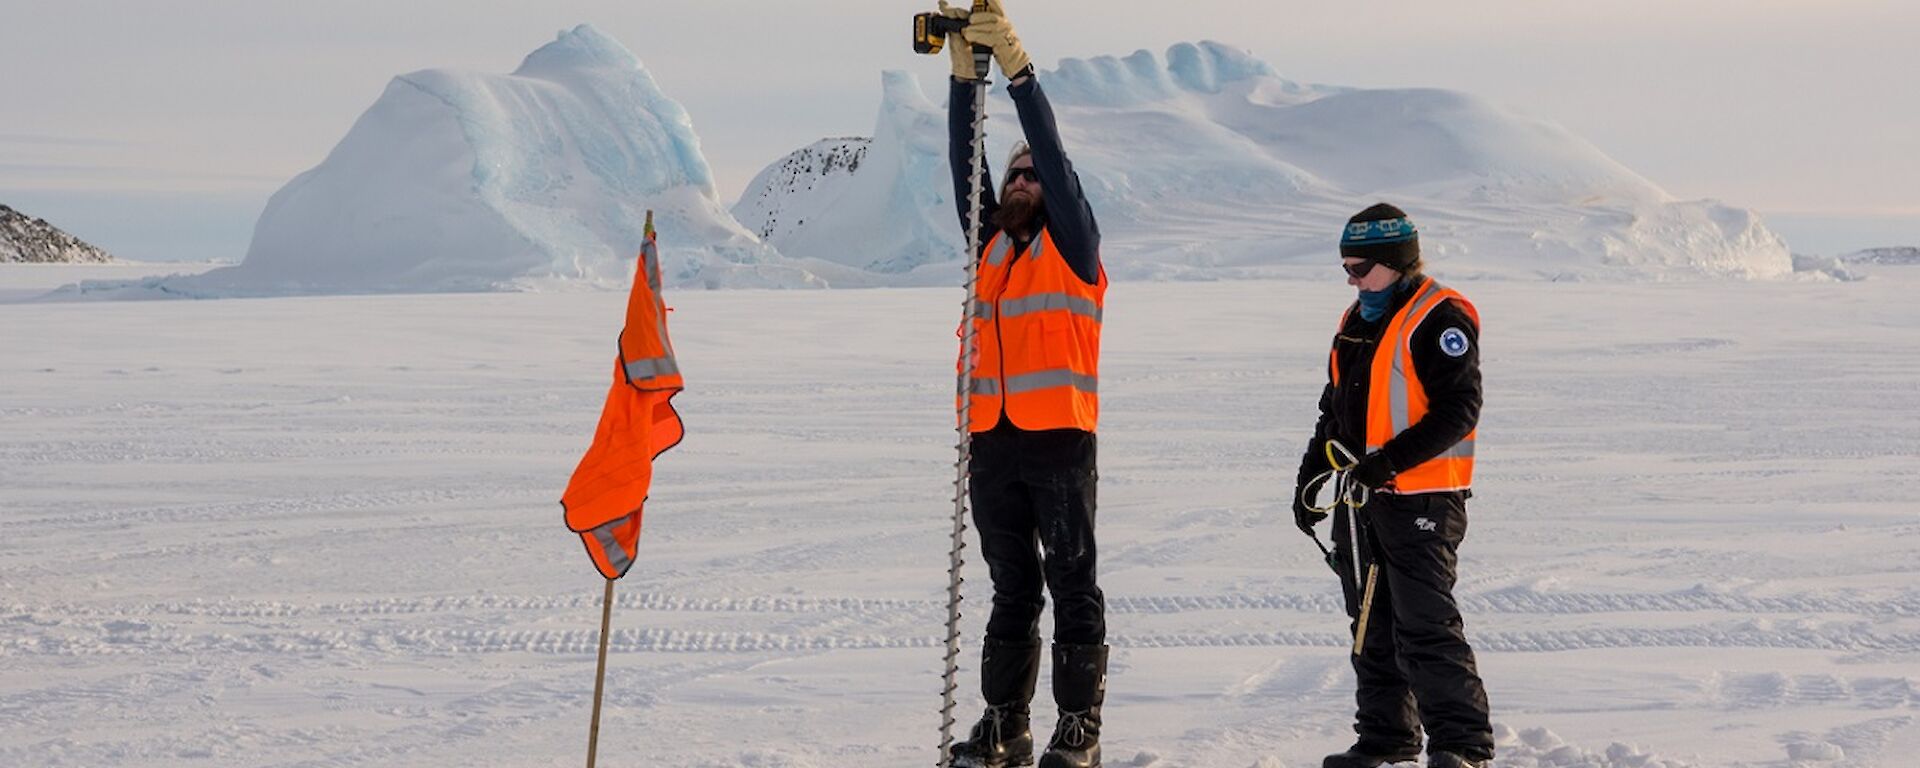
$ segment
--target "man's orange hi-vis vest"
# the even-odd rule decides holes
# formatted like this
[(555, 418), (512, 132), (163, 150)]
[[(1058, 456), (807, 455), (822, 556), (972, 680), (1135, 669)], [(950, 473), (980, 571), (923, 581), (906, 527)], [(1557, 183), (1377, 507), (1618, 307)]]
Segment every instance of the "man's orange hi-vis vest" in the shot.
[[(1366, 452), (1378, 451), (1393, 437), (1422, 419), (1428, 413), (1428, 397), (1413, 365), (1410, 343), (1414, 332), (1436, 307), (1449, 300), (1458, 302), (1477, 328), (1480, 323), (1476, 308), (1462, 294), (1426, 277), (1412, 289), (1413, 297), (1393, 316), (1380, 338), (1371, 364), (1367, 405)], [(1471, 487), (1477, 427), (1464, 438), (1438, 456), (1395, 475), (1388, 490), (1404, 494), (1465, 490)], [(1329, 355), (1334, 387), (1340, 387), (1340, 367), (1337, 349)], [(1350, 306), (1341, 322), (1342, 329), (1354, 309)]]
[(1043, 228), (1026, 253), (1014, 257), (1012, 239), (1003, 232), (995, 236), (983, 253), (977, 275), (975, 303), (969, 314), (977, 339), (970, 393), (969, 431), (984, 432), (996, 425), (1003, 410), (1013, 425), (1024, 430), (1071, 428), (1095, 432), (1098, 414), (1098, 366), (1104, 295), (1109, 281), (1102, 267), (1097, 284), (1089, 285), (1077, 276), (1059, 253), (1049, 232)]
[(575, 470), (561, 501), (569, 529), (579, 533), (596, 568), (609, 580), (622, 576), (633, 563), (641, 526), (643, 506), (648, 497), (654, 457), (680, 442), (684, 434), (682, 422), (669, 400), (684, 387), (667, 334), (666, 309), (660, 294), (660, 276), (656, 242), (649, 230), (628, 302), (625, 326), (620, 334), (613, 380), (593, 442)]

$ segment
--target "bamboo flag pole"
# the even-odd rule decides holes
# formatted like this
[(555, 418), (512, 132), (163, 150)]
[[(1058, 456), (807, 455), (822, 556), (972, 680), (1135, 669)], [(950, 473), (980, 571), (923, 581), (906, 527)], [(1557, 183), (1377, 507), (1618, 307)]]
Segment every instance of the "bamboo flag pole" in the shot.
[(614, 594), (614, 579), (607, 579), (603, 600), (603, 613), (599, 641), (597, 665), (586, 768), (594, 768), (596, 758), (609, 640), (611, 611)]
[(593, 440), (570, 477), (561, 501), (568, 529), (578, 535), (598, 573), (605, 579), (586, 765), (595, 768), (606, 685), (615, 584), (635, 562), (644, 507), (647, 503), (654, 459), (686, 437), (683, 422), (670, 400), (685, 388), (667, 333), (667, 308), (660, 292), (662, 280), (653, 211), (648, 209), (631, 289), (613, 363), (613, 378)]

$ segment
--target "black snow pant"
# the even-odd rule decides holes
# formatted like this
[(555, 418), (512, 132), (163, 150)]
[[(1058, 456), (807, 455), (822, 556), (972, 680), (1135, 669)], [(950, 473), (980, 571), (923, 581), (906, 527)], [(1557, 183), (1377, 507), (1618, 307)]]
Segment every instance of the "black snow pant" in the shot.
[(1054, 597), (1055, 643), (1097, 645), (1105, 642), (1104, 597), (1096, 581), (1095, 511), (1096, 439), (1093, 433), (1073, 429), (1026, 431), (1012, 426), (1004, 417), (992, 430), (973, 434), (969, 481), (973, 521), (993, 585), (993, 605), (986, 631), (987, 638), (1017, 644), (1037, 642), (1040, 616), (1045, 607), (1044, 587)]
[(1419, 750), (1424, 725), (1428, 753), (1444, 750), (1481, 760), (1494, 756), (1488, 701), (1452, 590), (1456, 580), (1457, 551), (1467, 529), (1463, 496), (1454, 492), (1410, 495), (1374, 494), (1360, 512), (1361, 562), (1356, 580), (1345, 506), (1335, 512), (1333, 538), (1352, 633), (1357, 627), (1368, 563), (1379, 564), (1362, 654), (1351, 657), (1358, 684), (1356, 726), (1360, 750), (1373, 754), (1403, 754)]

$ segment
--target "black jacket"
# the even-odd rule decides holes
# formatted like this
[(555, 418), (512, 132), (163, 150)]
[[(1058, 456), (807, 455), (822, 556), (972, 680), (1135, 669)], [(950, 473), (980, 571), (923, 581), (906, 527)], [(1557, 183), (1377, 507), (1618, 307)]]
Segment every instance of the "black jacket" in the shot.
[[(1407, 470), (1439, 455), (1473, 431), (1478, 421), (1482, 398), (1477, 325), (1457, 302), (1446, 301), (1432, 311), (1410, 338), (1410, 351), (1415, 371), (1429, 398), (1427, 415), (1388, 441), (1382, 450), (1396, 472)], [(1300, 483), (1328, 469), (1324, 449), (1326, 439), (1336, 438), (1357, 455), (1364, 454), (1371, 367), (1384, 328), (1415, 294), (1405, 281), (1389, 307), (1378, 321), (1365, 321), (1356, 307), (1332, 342), (1342, 368), (1339, 388), (1334, 386), (1330, 376), (1319, 403), (1319, 418), (1300, 469)], [(1464, 353), (1454, 357), (1442, 350), (1441, 337), (1450, 328), (1460, 330), (1468, 342)]]
[[(1041, 184), (1045, 215), (1044, 224), (1067, 263), (1084, 282), (1091, 284), (1098, 282), (1100, 233), (1078, 178), (1064, 152), (1051, 107), (1036, 78), (1030, 75), (1024, 83), (1010, 86), (1008, 92), (1014, 102), (1021, 126), (1032, 152), (1033, 166)], [(949, 106), (950, 162), (955, 193), (955, 202), (964, 232), (969, 218), (969, 176), (972, 165), (972, 127), (975, 89), (987, 87), (983, 81), (951, 79)], [(999, 231), (991, 219), (998, 206), (990, 167), (983, 168), (981, 180), (982, 228), (978, 246), (983, 249)], [(1018, 241), (1016, 254), (1024, 251), (1028, 243)]]

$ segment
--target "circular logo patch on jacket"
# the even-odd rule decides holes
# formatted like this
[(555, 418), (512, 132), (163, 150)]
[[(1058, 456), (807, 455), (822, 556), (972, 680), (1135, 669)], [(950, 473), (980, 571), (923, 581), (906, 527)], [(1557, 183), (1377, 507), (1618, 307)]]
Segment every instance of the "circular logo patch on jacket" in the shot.
[(1450, 357), (1460, 358), (1469, 351), (1471, 345), (1469, 339), (1463, 331), (1456, 327), (1449, 327), (1439, 335), (1439, 344), (1443, 352)]

